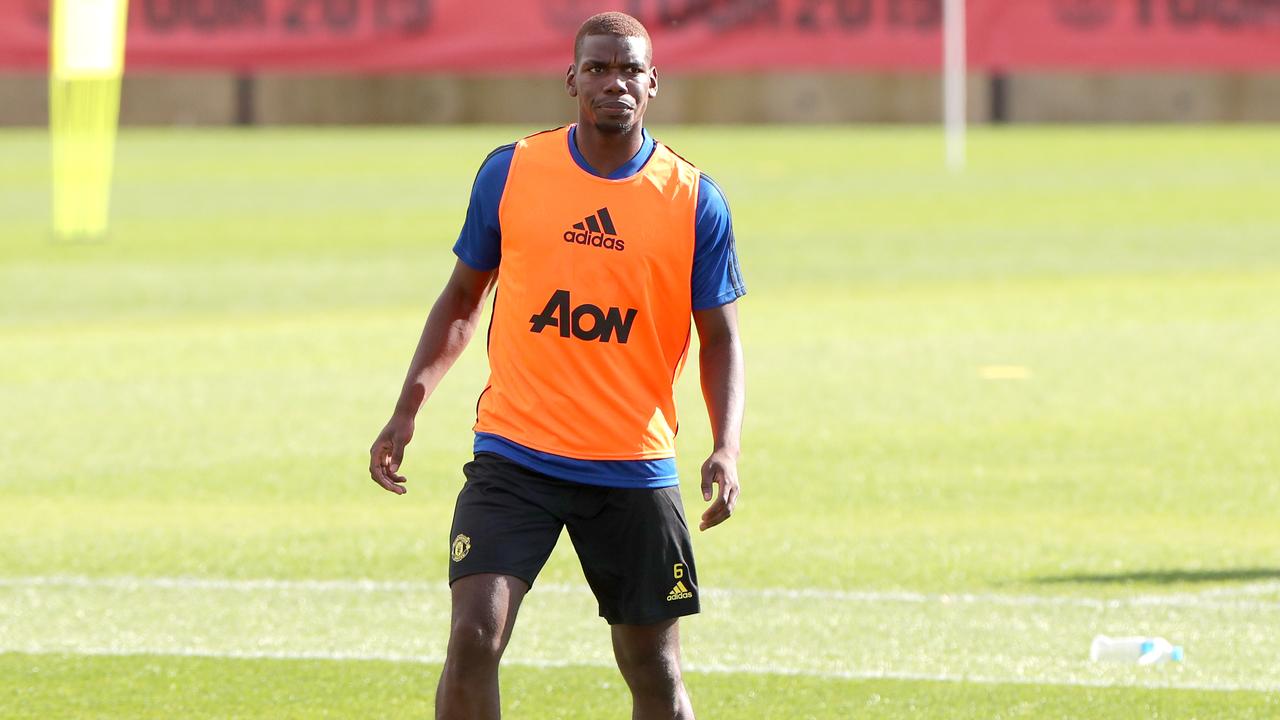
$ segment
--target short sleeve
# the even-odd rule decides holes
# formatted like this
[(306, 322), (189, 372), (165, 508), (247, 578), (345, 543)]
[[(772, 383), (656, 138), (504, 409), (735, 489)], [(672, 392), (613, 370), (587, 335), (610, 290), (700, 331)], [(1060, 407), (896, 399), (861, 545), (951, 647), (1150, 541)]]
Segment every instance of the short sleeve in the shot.
[(456, 256), (474, 270), (485, 271), (496, 269), (501, 261), (501, 231), (499, 217), (499, 208), (514, 153), (514, 144), (509, 144), (496, 149), (487, 156), (476, 175), (463, 227), (453, 249)]
[(699, 183), (695, 222), (695, 247), (691, 283), (692, 309), (702, 310), (725, 305), (746, 294), (736, 250), (730, 211), (723, 192), (709, 176), (701, 174)]

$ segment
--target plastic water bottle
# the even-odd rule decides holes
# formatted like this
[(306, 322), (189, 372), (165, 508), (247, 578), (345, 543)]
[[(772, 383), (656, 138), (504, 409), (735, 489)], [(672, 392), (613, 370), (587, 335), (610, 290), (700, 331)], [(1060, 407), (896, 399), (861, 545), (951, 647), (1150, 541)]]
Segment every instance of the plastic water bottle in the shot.
[(1170, 661), (1183, 662), (1183, 648), (1172, 644), (1162, 637), (1137, 636), (1123, 637), (1111, 637), (1104, 635), (1097, 635), (1092, 642), (1089, 656), (1093, 662), (1115, 662), (1134, 663), (1144, 666), (1164, 663)]

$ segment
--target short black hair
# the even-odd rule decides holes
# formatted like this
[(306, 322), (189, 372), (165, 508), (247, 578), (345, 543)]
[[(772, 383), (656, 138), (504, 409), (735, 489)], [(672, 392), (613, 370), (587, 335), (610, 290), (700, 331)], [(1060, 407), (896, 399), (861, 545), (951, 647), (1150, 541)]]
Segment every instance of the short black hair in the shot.
[(620, 37), (635, 37), (643, 39), (648, 49), (647, 59), (652, 60), (652, 42), (646, 29), (636, 18), (621, 12), (606, 12), (591, 16), (581, 25), (575, 37), (574, 46), (574, 58), (575, 64), (579, 60), (584, 37), (595, 35), (608, 35)]

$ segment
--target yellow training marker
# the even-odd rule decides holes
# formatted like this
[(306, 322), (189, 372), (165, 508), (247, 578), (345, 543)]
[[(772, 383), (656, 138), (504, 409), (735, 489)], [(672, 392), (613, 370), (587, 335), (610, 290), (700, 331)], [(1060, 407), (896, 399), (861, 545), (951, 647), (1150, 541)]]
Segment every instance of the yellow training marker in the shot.
[(111, 181), (123, 65), (128, 0), (54, 0), (50, 42), (50, 127), (52, 143), (53, 227), (56, 238), (83, 240), (102, 237), (107, 230)]

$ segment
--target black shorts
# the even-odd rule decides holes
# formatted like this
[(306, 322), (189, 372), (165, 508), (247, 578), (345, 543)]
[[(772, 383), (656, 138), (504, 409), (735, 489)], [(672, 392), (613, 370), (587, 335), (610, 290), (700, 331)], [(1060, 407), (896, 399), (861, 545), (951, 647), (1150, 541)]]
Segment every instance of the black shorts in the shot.
[(699, 612), (699, 597), (690, 539), (678, 487), (636, 489), (603, 487), (559, 480), (529, 469), (496, 454), (480, 453), (463, 468), (467, 480), (457, 499), (450, 539), (450, 584), (463, 576), (479, 573), (496, 573), (515, 576), (531, 586), (554, 548), (563, 527), (567, 528), (586, 578), (599, 604), (599, 614), (611, 624), (648, 624)]

